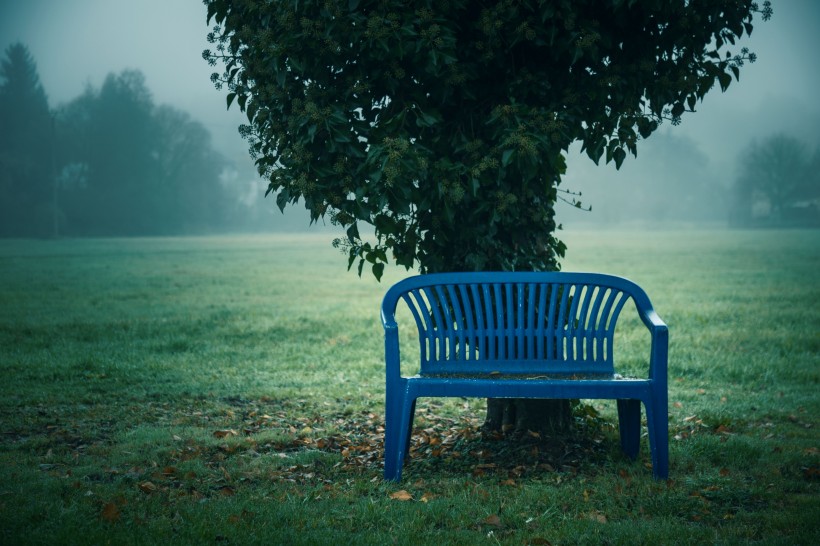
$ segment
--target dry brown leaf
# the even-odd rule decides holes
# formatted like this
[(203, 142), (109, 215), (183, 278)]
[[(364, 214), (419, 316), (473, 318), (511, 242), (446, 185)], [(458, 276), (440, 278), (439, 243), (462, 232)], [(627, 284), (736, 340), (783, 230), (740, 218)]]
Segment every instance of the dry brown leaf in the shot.
[(157, 491), (158, 487), (150, 481), (146, 481), (141, 483), (138, 486), (141, 491), (145, 493), (149, 493), (149, 494)]
[(119, 520), (121, 513), (118, 506), (112, 502), (108, 502), (103, 508), (101, 514), (101, 518), (109, 522), (114, 522)]
[(213, 432), (213, 436), (217, 438), (225, 438), (231, 436), (238, 436), (238, 432), (236, 430), (230, 429), (226, 429), (224, 430), (218, 430)]
[(482, 522), (483, 524), (497, 527), (501, 527), (502, 525), (501, 521), (498, 515), (493, 514), (489, 516)]
[(591, 512), (589, 515), (589, 519), (596, 521), (603, 524), (607, 523), (607, 519), (605, 515), (600, 513), (601, 512)]
[(411, 494), (405, 490), (401, 490), (390, 494), (389, 497), (394, 500), (405, 501), (409, 501), (413, 499)]

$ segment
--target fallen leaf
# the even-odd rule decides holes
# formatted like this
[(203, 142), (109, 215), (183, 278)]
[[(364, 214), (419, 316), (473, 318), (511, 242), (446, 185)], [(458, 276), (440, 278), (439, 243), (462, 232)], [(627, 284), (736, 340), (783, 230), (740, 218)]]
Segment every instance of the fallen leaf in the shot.
[(389, 497), (394, 500), (405, 501), (409, 501), (413, 499), (411, 494), (405, 490), (401, 490), (390, 494)]
[(103, 508), (101, 514), (102, 519), (112, 523), (120, 519), (121, 513), (118, 506), (112, 502), (108, 502)]
[(601, 512), (591, 512), (589, 515), (589, 519), (596, 521), (603, 524), (607, 523), (607, 519), (605, 515), (600, 513)]
[(493, 515), (488, 516), (482, 523), (486, 525), (489, 525), (497, 527), (501, 527), (502, 525), (501, 521), (498, 515), (493, 514)]
[(729, 475), (730, 473), (729, 469), (727, 468), (721, 468), (719, 472), (720, 476), (725, 477)]
[(236, 430), (230, 429), (226, 429), (224, 430), (218, 430), (213, 432), (213, 436), (217, 438), (225, 438), (231, 436), (238, 436), (238, 432)]
[(151, 482), (150, 481), (141, 482), (138, 486), (141, 491), (145, 493), (149, 493), (149, 494), (157, 491), (157, 486)]

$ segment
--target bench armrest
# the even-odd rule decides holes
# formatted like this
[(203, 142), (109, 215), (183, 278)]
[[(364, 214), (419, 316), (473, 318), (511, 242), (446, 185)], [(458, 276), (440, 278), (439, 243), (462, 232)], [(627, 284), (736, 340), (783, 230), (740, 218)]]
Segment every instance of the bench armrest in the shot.
[(649, 330), (651, 337), (650, 361), (649, 372), (650, 379), (661, 382), (665, 384), (667, 380), (668, 344), (668, 328), (666, 324), (658, 315), (652, 308), (640, 312), (640, 317)]
[(395, 321), (384, 321), (383, 323), (385, 334), (385, 355), (387, 379), (388, 383), (399, 380), (401, 375), (400, 366), (400, 354), (399, 345), (398, 326)]

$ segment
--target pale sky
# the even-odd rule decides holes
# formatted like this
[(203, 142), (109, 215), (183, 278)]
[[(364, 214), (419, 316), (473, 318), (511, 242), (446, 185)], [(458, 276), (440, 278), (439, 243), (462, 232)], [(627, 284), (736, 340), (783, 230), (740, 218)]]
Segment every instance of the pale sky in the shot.
[[(0, 0), (0, 47), (4, 53), (9, 44), (20, 41), (30, 48), (52, 107), (76, 98), (88, 83), (98, 88), (107, 74), (132, 68), (141, 70), (157, 104), (167, 103), (189, 112), (212, 132), (216, 146), (235, 161), (245, 161), (247, 147), (235, 131), (242, 118), (236, 109), (226, 113), (224, 93), (214, 89), (208, 76), (214, 71), (201, 57), (202, 50), (208, 46), (206, 38), (205, 8), (199, 0)], [(726, 170), (727, 177), (739, 151), (752, 138), (782, 130), (804, 139), (816, 135), (820, 117), (820, 0), (773, 0), (774, 16), (770, 22), (756, 21), (753, 35), (742, 43), (758, 54), (759, 61), (742, 68), (740, 83), (734, 82), (726, 94), (716, 89), (698, 109), (698, 113), (685, 115), (682, 127), (661, 129), (693, 138), (715, 168)], [(587, 176), (591, 171), (586, 164), (576, 174)]]

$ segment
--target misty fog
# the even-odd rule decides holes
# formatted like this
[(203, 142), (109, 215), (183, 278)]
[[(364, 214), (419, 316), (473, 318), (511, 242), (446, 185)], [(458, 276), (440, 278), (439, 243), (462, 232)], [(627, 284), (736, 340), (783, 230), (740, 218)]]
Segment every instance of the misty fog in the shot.
[[(578, 198), (589, 211), (559, 203), (556, 218), (568, 230), (590, 226), (629, 226), (634, 227), (727, 225), (745, 150), (779, 133), (797, 140), (806, 151), (807, 165), (820, 154), (820, 68), (815, 56), (820, 49), (820, 3), (813, 0), (774, 0), (772, 21), (755, 23), (753, 35), (742, 43), (758, 55), (758, 61), (742, 68), (739, 82), (733, 82), (725, 94), (716, 89), (697, 107), (698, 113), (684, 115), (681, 126), (664, 125), (646, 141), (639, 142), (637, 159), (629, 155), (620, 170), (602, 162), (597, 166), (576, 148), (570, 151), (567, 172), (560, 188), (583, 194)], [(197, 0), (71, 0), (0, 0), (0, 59), (14, 43), (24, 44), (33, 59), (51, 113), (66, 111), (82, 97), (101, 93), (110, 78), (132, 70), (144, 75), (144, 84), (154, 107), (198, 125), (208, 134), (207, 144), (218, 159), (219, 200), (234, 211), (236, 218), (212, 227), (235, 230), (271, 230), (324, 229), (322, 225), (309, 227), (306, 211), (295, 209), (280, 213), (273, 198), (263, 199), (266, 183), (259, 178), (236, 127), (245, 119), (236, 107), (226, 111), (224, 91), (217, 91), (210, 82), (211, 69), (200, 55), (208, 45), (204, 6)], [(83, 167), (74, 165), (63, 174), (77, 178)]]

